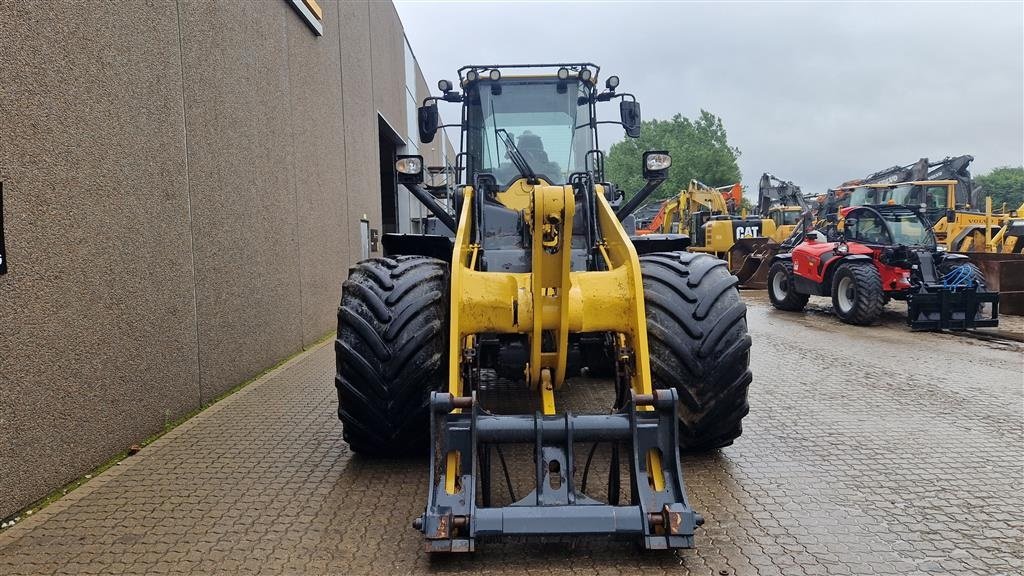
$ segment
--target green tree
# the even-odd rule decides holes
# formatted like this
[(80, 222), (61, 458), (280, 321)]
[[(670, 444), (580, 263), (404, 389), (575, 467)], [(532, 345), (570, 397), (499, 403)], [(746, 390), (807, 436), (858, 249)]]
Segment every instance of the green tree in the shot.
[[(993, 210), (998, 211), (1005, 201), (1008, 210), (1014, 210), (1019, 207), (1024, 200), (1024, 167), (1013, 167), (1006, 166), (993, 169), (987, 174), (975, 177), (974, 182), (982, 186), (981, 196), (983, 201), (984, 196), (992, 196)], [(983, 202), (978, 208), (984, 209)]]
[(696, 179), (710, 186), (716, 187), (738, 182), (741, 176), (737, 161), (741, 151), (728, 144), (726, 131), (720, 118), (702, 109), (699, 117), (694, 121), (677, 114), (670, 120), (649, 120), (642, 123), (640, 138), (634, 139), (627, 138), (612, 146), (606, 159), (606, 177), (624, 191), (627, 199), (636, 193), (644, 184), (642, 176), (642, 153), (649, 150), (668, 150), (672, 157), (672, 166), (667, 180), (652, 195), (652, 199), (663, 199), (677, 194), (681, 189), (685, 189), (691, 179)]

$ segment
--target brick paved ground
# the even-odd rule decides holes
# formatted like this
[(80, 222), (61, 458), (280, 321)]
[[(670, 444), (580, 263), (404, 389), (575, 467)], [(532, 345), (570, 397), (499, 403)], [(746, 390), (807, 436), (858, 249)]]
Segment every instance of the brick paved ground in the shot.
[(628, 544), (608, 541), (488, 543), (476, 555), (429, 559), (421, 550), (420, 535), (408, 525), (424, 504), (426, 471), (423, 461), (369, 461), (350, 455), (340, 441), (332, 383), (333, 357), (330, 345), (311, 351), (192, 420), (48, 508), (0, 534), (0, 574), (71, 573), (329, 573), (362, 574), (477, 573), (612, 574), (665, 573), (722, 575), (811, 574), (1018, 574), (1024, 571), (1024, 450), (1021, 345), (929, 334), (913, 336), (892, 315), (884, 327), (847, 327), (822, 314), (789, 315), (768, 310), (759, 294), (749, 295), (755, 378), (745, 436), (718, 454), (686, 459), (686, 477), (693, 503), (707, 518), (694, 550), (674, 554), (641, 552)]

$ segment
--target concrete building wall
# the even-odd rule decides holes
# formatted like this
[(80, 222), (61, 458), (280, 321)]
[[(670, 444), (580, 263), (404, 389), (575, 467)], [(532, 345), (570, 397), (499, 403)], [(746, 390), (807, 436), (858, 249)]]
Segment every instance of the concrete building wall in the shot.
[(401, 24), (390, 2), (317, 0), (324, 11), (322, 36), (315, 35), (286, 0), (250, 0), (113, 3), (98, 1), (0, 3), (0, 164), (9, 273), (0, 277), (0, 518), (13, 513), (333, 330), (341, 282), (360, 253), (360, 218), (380, 230), (380, 183), (377, 143), (378, 114), (408, 141), (408, 94), (405, 46)]

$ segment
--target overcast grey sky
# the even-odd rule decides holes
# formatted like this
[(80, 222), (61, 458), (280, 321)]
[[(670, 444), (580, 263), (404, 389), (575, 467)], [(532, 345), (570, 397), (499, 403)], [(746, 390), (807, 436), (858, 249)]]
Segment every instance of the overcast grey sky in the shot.
[[(808, 194), (895, 164), (962, 154), (975, 155), (972, 171), (977, 175), (1000, 165), (1020, 165), (1024, 160), (1024, 2), (988, 3), (657, 3), (653, 2), (563, 3), (408, 2), (395, 1), (411, 46), (432, 88), (440, 78), (454, 79), (460, 65), (590, 60), (602, 67), (602, 76), (617, 74), (622, 80), (620, 91), (634, 92), (642, 104), (644, 119), (667, 119), (677, 112), (692, 118), (703, 108), (723, 118), (731, 143), (742, 151), (739, 163), (748, 192), (756, 196), (757, 181), (764, 170), (801, 185)], [(609, 119), (618, 113), (614, 106), (605, 106)]]

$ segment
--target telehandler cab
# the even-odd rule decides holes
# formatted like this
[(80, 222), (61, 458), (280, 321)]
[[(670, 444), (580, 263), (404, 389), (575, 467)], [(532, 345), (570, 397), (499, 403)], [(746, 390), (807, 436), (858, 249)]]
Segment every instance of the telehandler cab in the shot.
[[(440, 126), (437, 101), (461, 103), (456, 214), (450, 214), (422, 187), (423, 163), (418, 155), (397, 158), (398, 180), (433, 213), (427, 234), (383, 236), (385, 255), (355, 265), (343, 287), (336, 347), (339, 414), (350, 449), (371, 457), (430, 452), (429, 498), (424, 513), (414, 521), (431, 552), (472, 551), (484, 536), (612, 535), (636, 539), (649, 549), (691, 548), (695, 528), (703, 522), (688, 502), (678, 450), (709, 450), (728, 445), (740, 435), (751, 378), (745, 308), (725, 263), (708, 255), (686, 253), (686, 237), (654, 234), (631, 240), (620, 224), (667, 176), (671, 158), (664, 152), (644, 153), (645, 187), (615, 210), (618, 190), (604, 179), (604, 155), (598, 148), (598, 124), (621, 123), (630, 138), (640, 135), (640, 109), (632, 95), (617, 92), (618, 78), (611, 75), (599, 91), (597, 65), (583, 64), (467, 66), (459, 70), (459, 90), (448, 80), (438, 83), (443, 96), (427, 98), (418, 113), (421, 142), (431, 142)], [(574, 414), (557, 395), (569, 378), (583, 373), (608, 377), (608, 410), (594, 414)], [(516, 499), (502, 445), (523, 444), (533, 447), (533, 487)], [(579, 443), (610, 446), (607, 496), (601, 498), (585, 491), (594, 448), (580, 467)], [(498, 461), (503, 469), (510, 505), (496, 506), (491, 476)], [(598, 121), (596, 107), (619, 99), (620, 122)], [(628, 502), (620, 502), (620, 454), (624, 450), (628, 471)], [(527, 409), (510, 409), (494, 391), (526, 401)]]

